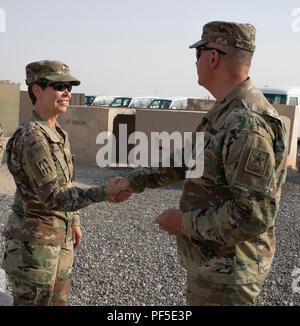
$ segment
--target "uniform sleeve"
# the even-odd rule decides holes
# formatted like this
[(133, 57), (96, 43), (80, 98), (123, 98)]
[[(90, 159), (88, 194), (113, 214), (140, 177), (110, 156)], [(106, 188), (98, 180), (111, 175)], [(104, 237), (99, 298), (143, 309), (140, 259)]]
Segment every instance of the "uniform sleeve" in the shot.
[[(279, 155), (274, 150), (270, 135), (260, 128), (241, 131), (237, 129), (229, 131), (224, 144), (223, 153), (223, 158), (225, 175), (233, 200), (228, 200), (207, 209), (200, 209), (188, 212), (184, 214), (182, 228), (183, 234), (190, 238), (200, 238), (216, 242), (226, 246), (232, 246), (238, 243), (252, 239), (265, 232), (272, 224), (273, 226), (279, 203), (280, 195), (281, 180), (276, 171), (279, 163), (278, 156), (283, 159), (284, 155)], [(281, 148), (281, 154), (286, 150)]]
[(135, 193), (139, 193), (143, 192), (147, 188), (152, 188), (152, 189), (166, 186), (177, 183), (185, 179), (185, 173), (187, 169), (185, 166), (181, 167), (174, 167), (174, 155), (173, 152), (170, 156), (170, 167), (162, 167), (162, 163), (160, 163), (160, 167), (156, 168), (144, 168), (138, 169), (130, 174), (129, 175), (129, 179), (131, 187)]
[(78, 214), (76, 213), (74, 213), (72, 219), (72, 226), (80, 226), (80, 218)]
[(83, 189), (76, 187), (71, 187), (69, 188), (65, 185), (60, 185), (58, 181), (54, 162), (51, 155), (47, 142), (35, 137), (33, 142), (32, 138), (24, 144), (22, 158), (23, 162), (23, 166), (29, 178), (29, 181), (33, 191), (47, 208), (52, 210), (70, 212), (74, 212), (93, 203), (101, 202), (106, 200), (106, 190), (105, 185), (98, 187)]

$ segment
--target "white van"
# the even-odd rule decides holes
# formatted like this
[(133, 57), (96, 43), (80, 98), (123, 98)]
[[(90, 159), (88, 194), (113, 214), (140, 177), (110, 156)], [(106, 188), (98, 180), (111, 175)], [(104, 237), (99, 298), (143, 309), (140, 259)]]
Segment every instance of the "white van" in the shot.
[(155, 99), (157, 98), (155, 97), (134, 97), (129, 105), (130, 108), (147, 108), (150, 103)]
[(169, 109), (172, 103), (172, 99), (168, 98), (156, 98), (158, 99), (154, 99), (147, 107), (147, 108), (156, 109)]
[(171, 106), (170, 104), (170, 109), (187, 109), (187, 98), (174, 98), (172, 101)]
[[(260, 89), (264, 95), (271, 104), (282, 104), (294, 106), (299, 106), (300, 104), (300, 88), (279, 88), (263, 87), (265, 88), (260, 88)], [(300, 115), (299, 113), (298, 128), (298, 141), (300, 138)]]
[(94, 106), (108, 106), (115, 100), (116, 96), (97, 96), (94, 100), (92, 104)]
[(148, 106), (148, 108), (159, 109), (180, 109), (182, 110), (187, 108), (187, 98), (155, 98)]
[(112, 101), (114, 102), (111, 102), (109, 106), (113, 107), (117, 107), (121, 108), (128, 107), (131, 101), (132, 101), (132, 97), (117, 97)]

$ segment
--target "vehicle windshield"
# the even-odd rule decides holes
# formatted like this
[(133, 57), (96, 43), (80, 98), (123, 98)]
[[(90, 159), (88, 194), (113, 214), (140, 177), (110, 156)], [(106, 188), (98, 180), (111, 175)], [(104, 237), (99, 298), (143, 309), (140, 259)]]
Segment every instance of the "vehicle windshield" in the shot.
[(115, 107), (128, 107), (132, 99), (133, 98), (116, 98), (110, 105), (110, 106)]
[(94, 106), (102, 106), (100, 105), (104, 106), (108, 105), (114, 100), (113, 96), (112, 98), (96, 98), (93, 103)]
[(150, 108), (164, 108), (168, 109), (170, 106), (172, 102), (173, 101), (167, 100), (155, 100), (147, 107)]
[(287, 95), (275, 94), (264, 94), (264, 96), (265, 96), (269, 103), (274, 104), (287, 104)]
[(142, 99), (133, 99), (131, 103), (130, 102), (130, 107), (137, 108), (147, 108), (147, 106), (154, 100), (150, 98), (149, 99), (145, 98), (140, 98)]
[(92, 105), (93, 102), (95, 98), (95, 96), (85, 96), (85, 105)]

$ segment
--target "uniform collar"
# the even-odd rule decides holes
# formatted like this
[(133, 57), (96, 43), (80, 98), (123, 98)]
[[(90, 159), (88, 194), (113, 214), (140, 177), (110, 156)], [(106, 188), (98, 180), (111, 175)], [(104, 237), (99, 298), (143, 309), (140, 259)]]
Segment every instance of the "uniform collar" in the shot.
[(236, 99), (242, 97), (246, 90), (253, 87), (253, 84), (249, 77), (248, 79), (243, 82), (236, 87), (228, 94), (221, 100), (215, 103), (214, 105), (205, 116), (206, 119), (213, 122), (217, 119), (222, 112), (224, 108)]
[(64, 131), (61, 128), (58, 122), (56, 122), (55, 127), (56, 128), (51, 128), (47, 122), (41, 118), (37, 112), (33, 110), (31, 120), (38, 124), (47, 134), (53, 143), (54, 142), (59, 143), (61, 142), (58, 137), (56, 133), (55, 129), (59, 129), (62, 130), (65, 135), (66, 135)]

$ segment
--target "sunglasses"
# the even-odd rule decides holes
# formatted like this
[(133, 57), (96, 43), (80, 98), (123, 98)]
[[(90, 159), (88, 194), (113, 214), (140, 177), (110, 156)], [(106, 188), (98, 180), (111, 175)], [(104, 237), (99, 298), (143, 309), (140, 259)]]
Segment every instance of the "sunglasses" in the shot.
[(52, 87), (55, 91), (59, 91), (62, 92), (66, 90), (67, 89), (69, 93), (70, 93), (72, 89), (72, 85), (63, 83), (64, 82), (57, 82), (55, 83), (48, 83), (47, 86)]
[(204, 50), (214, 50), (223, 55), (227, 55), (226, 54), (225, 52), (215, 48), (209, 47), (199, 47), (197, 48), (196, 49), (196, 55), (197, 61), (198, 61), (201, 55), (201, 51)]

